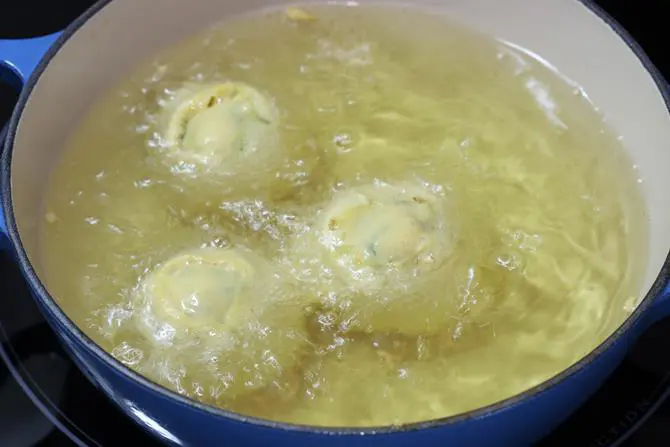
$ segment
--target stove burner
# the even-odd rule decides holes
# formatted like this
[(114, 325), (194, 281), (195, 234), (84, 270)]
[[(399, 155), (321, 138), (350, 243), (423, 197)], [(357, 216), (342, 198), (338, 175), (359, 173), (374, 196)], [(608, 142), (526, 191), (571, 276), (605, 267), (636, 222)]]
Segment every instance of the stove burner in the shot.
[(659, 420), (670, 419), (670, 403), (667, 399), (670, 394), (670, 366), (664, 361), (658, 362), (658, 353), (663, 351), (666, 343), (662, 337), (670, 336), (670, 318), (659, 322), (647, 331), (634, 346), (623, 362), (597, 392), (576, 412), (557, 429), (540, 443), (540, 447), (557, 447), (571, 444), (586, 447), (643, 446), (670, 446), (670, 432), (667, 425), (661, 424), (665, 431), (659, 433), (657, 428), (651, 435), (652, 427), (659, 426)]

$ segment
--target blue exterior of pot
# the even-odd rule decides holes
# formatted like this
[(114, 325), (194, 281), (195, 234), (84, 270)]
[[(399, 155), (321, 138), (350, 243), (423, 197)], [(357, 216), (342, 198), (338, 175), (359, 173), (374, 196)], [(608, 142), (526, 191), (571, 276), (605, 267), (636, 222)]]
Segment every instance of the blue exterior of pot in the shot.
[[(338, 446), (487, 446), (516, 447), (530, 445), (551, 431), (592, 394), (620, 362), (635, 339), (652, 323), (670, 314), (670, 263), (666, 262), (646, 299), (620, 328), (584, 359), (550, 380), (510, 399), (469, 413), (436, 421), (375, 430), (347, 429), (326, 430), (264, 421), (201, 405), (154, 384), (125, 367), (91, 341), (59, 308), (41, 284), (28, 262), (20, 241), (12, 212), (9, 173), (14, 135), (22, 109), (34, 84), (58, 47), (85, 21), (105, 4), (103, 0), (63, 32), (35, 39), (0, 41), (0, 77), (25, 85), (7, 133), (1, 167), (2, 197), (0, 219), (0, 247), (15, 254), (38, 305), (72, 357), (88, 378), (137, 423), (168, 444), (190, 446), (293, 446), (301, 443), (323, 447)], [(670, 97), (666, 84), (639, 47), (622, 28), (592, 4), (586, 3), (624, 39), (656, 80), (668, 105)]]

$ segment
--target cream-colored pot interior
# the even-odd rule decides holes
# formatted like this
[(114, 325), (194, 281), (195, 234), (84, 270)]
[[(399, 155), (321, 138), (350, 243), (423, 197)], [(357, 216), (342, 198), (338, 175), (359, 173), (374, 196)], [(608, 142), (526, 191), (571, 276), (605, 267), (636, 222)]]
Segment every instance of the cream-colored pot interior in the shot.
[[(387, 0), (383, 3), (415, 5), (446, 14), (479, 30), (523, 47), (539, 55), (581, 86), (621, 136), (641, 174), (650, 223), (650, 249), (642, 296), (647, 292), (665, 261), (670, 245), (670, 178), (666, 170), (670, 165), (670, 118), (662, 97), (651, 76), (625, 42), (603, 21), (582, 4), (574, 0), (416, 0), (412, 2)], [(281, 0), (113, 0), (84, 24), (59, 50), (39, 79), (23, 112), (14, 145), (12, 161), (12, 184), (13, 204), (20, 236), (30, 259), (37, 261), (37, 230), (41, 215), (42, 196), (52, 167), (57, 161), (67, 136), (94, 100), (115, 81), (153, 53), (227, 16), (288, 3)], [(362, 5), (370, 1), (358, 0)], [(353, 5), (357, 2), (342, 2)]]

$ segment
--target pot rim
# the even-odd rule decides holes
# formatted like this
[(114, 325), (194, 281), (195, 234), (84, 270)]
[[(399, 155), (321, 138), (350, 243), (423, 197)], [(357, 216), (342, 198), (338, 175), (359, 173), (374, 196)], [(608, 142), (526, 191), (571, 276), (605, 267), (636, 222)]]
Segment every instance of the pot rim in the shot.
[[(47, 311), (71, 334), (107, 366), (126, 379), (136, 382), (147, 390), (203, 412), (242, 423), (276, 429), (313, 434), (340, 435), (381, 435), (443, 427), (494, 415), (520, 404), (524, 401), (549, 391), (565, 380), (575, 375), (598, 359), (641, 320), (643, 313), (649, 309), (656, 298), (670, 281), (670, 250), (659, 273), (647, 294), (627, 319), (600, 344), (581, 359), (557, 374), (535, 386), (508, 398), (474, 410), (446, 417), (406, 424), (369, 427), (323, 427), (274, 421), (242, 414), (198, 402), (157, 384), (126, 366), (98, 345), (75, 324), (58, 305), (36, 273), (21, 242), (13, 210), (11, 187), (11, 163), (13, 146), (21, 116), (34, 87), (47, 66), (67, 40), (72, 36), (92, 17), (114, 0), (98, 0), (66, 28), (49, 49), (26, 81), (20, 94), (7, 128), (0, 168), (0, 193), (8, 235), (22, 272), (43, 310)], [(659, 91), (670, 114), (670, 86), (640, 46), (620, 24), (592, 0), (577, 0), (609, 26), (628, 46), (651, 76)]]

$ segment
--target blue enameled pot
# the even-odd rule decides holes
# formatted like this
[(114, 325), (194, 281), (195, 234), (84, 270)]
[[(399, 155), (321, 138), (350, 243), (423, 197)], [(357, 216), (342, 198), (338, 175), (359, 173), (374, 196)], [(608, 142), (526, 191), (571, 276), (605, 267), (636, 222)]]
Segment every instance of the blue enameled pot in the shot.
[(647, 258), (638, 260), (648, 266), (638, 306), (620, 328), (583, 359), (551, 379), (519, 395), (469, 413), (443, 419), (397, 427), (319, 429), (260, 420), (199, 404), (154, 384), (122, 365), (85, 335), (57, 305), (41, 281), (37, 239), (43, 192), (69, 132), (99, 93), (156, 50), (231, 14), (286, 3), (281, 0), (101, 0), (61, 33), (28, 40), (0, 41), (0, 70), (3, 76), (24, 86), (7, 131), (1, 165), (0, 247), (13, 253), (40, 309), (78, 365), (129, 417), (169, 444), (194, 446), (247, 445), (293, 446), (302, 443), (320, 446), (526, 446), (548, 433), (590, 396), (617, 365), (636, 338), (654, 321), (670, 314), (669, 264), (670, 232), (670, 122), (667, 86), (640, 48), (621, 27), (592, 3), (569, 0), (406, 0), (401, 3), (432, 9), (538, 54), (559, 68), (562, 73), (579, 84), (621, 136), (643, 179), (642, 187), (648, 208), (650, 245)]

